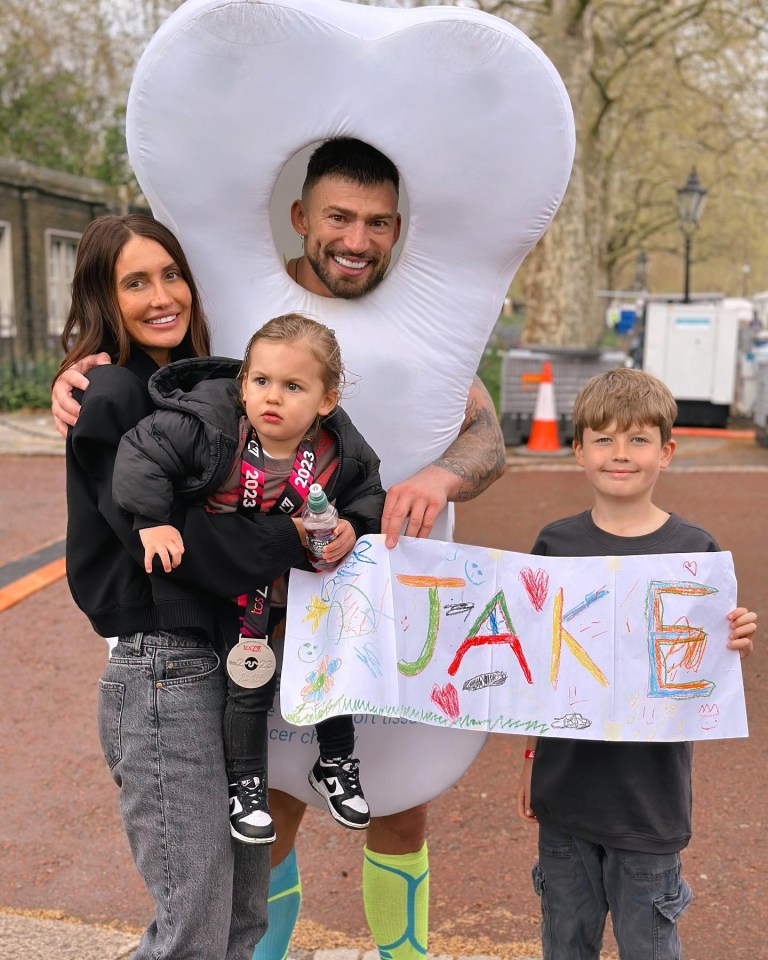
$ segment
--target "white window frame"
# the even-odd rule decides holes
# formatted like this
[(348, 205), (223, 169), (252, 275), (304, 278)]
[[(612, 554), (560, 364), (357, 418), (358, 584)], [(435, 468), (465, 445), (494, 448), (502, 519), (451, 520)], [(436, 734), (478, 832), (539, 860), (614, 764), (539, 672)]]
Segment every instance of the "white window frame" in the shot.
[[(71, 301), (71, 284), (78, 245), (81, 237), (81, 233), (50, 228), (45, 230), (46, 248), (47, 292), (48, 313), (47, 330), (49, 336), (59, 337), (64, 329)], [(71, 258), (62, 258), (61, 253), (54, 247), (60, 243), (62, 251), (68, 246), (71, 250)]]
[(7, 339), (17, 337), (17, 331), (14, 302), (13, 268), (12, 255), (12, 241), (11, 224), (6, 221), (0, 221), (0, 338)]

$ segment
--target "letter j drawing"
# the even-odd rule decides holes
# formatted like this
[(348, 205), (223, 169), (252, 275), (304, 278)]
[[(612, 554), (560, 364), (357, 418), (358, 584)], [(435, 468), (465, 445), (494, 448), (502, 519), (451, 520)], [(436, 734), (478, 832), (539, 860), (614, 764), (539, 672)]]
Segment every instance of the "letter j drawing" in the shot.
[(444, 578), (425, 576), (397, 574), (395, 579), (403, 585), (419, 588), (428, 588), (429, 611), (426, 638), (419, 656), (413, 661), (398, 660), (398, 666), (400, 673), (406, 676), (416, 676), (426, 668), (433, 656), (438, 635), (440, 615), (440, 608), (438, 596), (438, 588), (449, 588), (454, 589), (466, 587), (466, 582), (460, 578)]

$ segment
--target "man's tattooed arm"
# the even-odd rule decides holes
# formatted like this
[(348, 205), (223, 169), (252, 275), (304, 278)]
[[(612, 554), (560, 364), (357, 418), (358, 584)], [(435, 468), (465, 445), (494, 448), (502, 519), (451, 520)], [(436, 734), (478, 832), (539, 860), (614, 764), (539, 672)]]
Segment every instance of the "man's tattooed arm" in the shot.
[(474, 498), (486, 489), (503, 474), (506, 462), (505, 446), (502, 433), (491, 397), (479, 378), (475, 377), (469, 392), (464, 420), (458, 437), (434, 464), (458, 476), (462, 480), (459, 489), (450, 499), (457, 501), (464, 501)]
[(441, 457), (409, 478), (388, 489), (382, 520), (382, 529), (387, 547), (394, 547), (403, 528), (406, 536), (425, 537), (431, 532), (437, 517), (449, 501), (468, 500), (478, 495), (503, 473), (505, 465), (505, 448), (502, 434), (490, 396), (476, 377), (468, 395), (465, 416), (459, 435)]

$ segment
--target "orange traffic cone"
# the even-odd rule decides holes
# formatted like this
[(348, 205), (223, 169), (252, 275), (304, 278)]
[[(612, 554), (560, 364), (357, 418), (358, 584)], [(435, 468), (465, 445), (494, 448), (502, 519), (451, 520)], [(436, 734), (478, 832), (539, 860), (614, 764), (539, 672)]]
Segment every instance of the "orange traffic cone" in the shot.
[(545, 360), (541, 373), (531, 431), (526, 447), (529, 452), (544, 453), (562, 452), (559, 438), (553, 385), (551, 363)]

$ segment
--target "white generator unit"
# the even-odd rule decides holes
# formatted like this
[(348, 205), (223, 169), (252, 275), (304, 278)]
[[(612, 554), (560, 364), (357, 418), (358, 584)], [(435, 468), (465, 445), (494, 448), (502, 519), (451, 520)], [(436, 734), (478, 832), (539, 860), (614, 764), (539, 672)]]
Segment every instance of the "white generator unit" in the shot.
[(678, 404), (678, 424), (725, 427), (734, 400), (736, 380), (739, 326), (739, 314), (721, 301), (689, 302), (648, 302), (645, 322), (642, 367), (663, 382), (670, 388)]
[(754, 421), (756, 429), (756, 440), (761, 446), (768, 447), (768, 349), (756, 356), (755, 365), (757, 373), (756, 380), (756, 399), (754, 413)]

